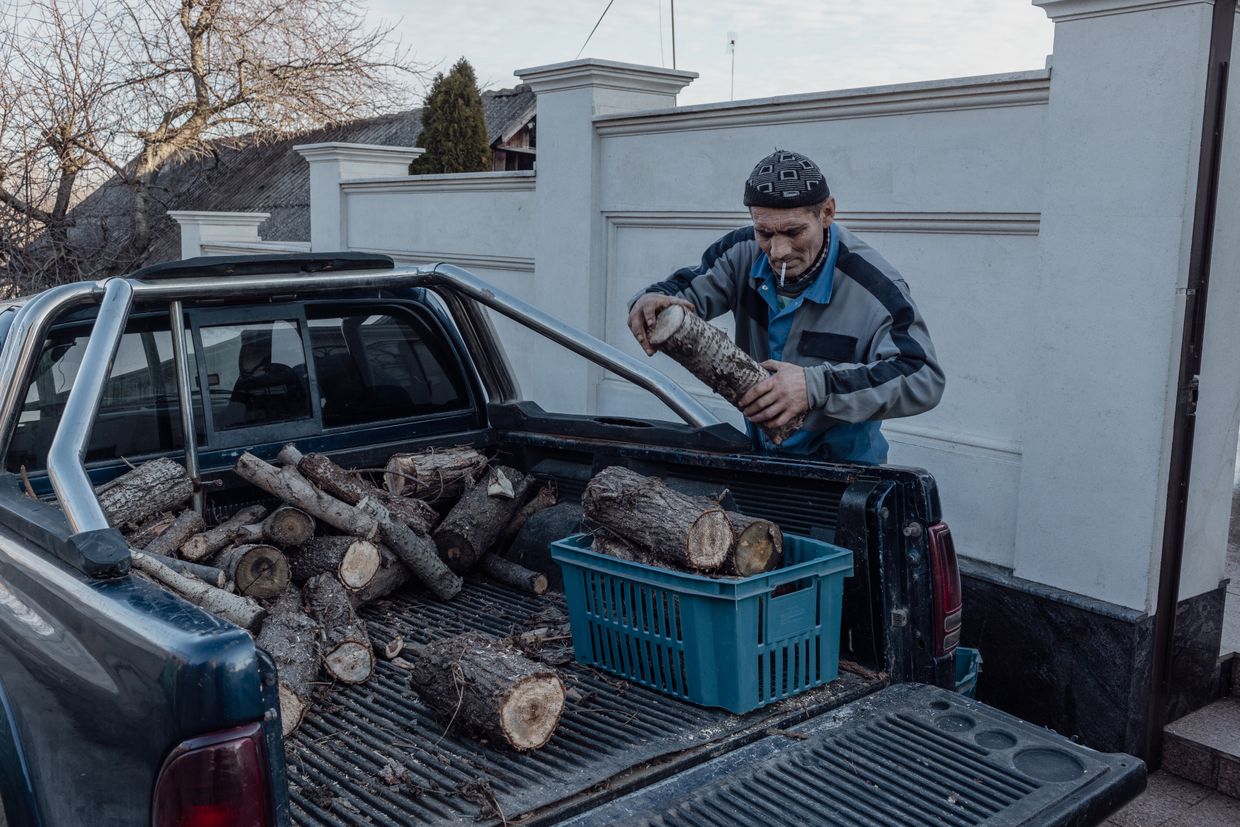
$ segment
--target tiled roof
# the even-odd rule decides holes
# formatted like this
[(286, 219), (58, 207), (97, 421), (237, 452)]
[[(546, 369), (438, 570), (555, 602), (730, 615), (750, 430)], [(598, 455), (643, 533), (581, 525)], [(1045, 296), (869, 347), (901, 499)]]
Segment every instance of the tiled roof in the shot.
[[(165, 214), (172, 210), (197, 210), (267, 212), (272, 215), (258, 230), (265, 240), (307, 241), (310, 233), (308, 163), (291, 148), (295, 145), (325, 142), (342, 142), (394, 146), (413, 146), (421, 129), (420, 109), (406, 112), (326, 127), (274, 140), (258, 140), (252, 136), (215, 142), (209, 155), (189, 158), (166, 167), (158, 176), (154, 196), (156, 207), (151, 219), (151, 243), (146, 255), (131, 267), (180, 258), (180, 237), (178, 224)], [(70, 213), (75, 223), (70, 237), (80, 249), (112, 249), (127, 237), (130, 192), (114, 179), (91, 194)], [(483, 92), (488, 138), (492, 142), (533, 105), (535, 95), (524, 85), (512, 89)]]

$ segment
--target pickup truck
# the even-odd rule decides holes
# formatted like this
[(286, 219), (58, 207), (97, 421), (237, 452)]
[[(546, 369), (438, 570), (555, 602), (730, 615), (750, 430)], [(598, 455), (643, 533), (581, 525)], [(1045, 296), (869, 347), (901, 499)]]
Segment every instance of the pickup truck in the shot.
[[(127, 277), (59, 286), (0, 308), (0, 791), (9, 825), (663, 824), (1028, 825), (1097, 823), (1145, 787), (1145, 766), (1132, 756), (1100, 754), (953, 692), (961, 612), (956, 557), (932, 477), (924, 471), (765, 455), (659, 372), (451, 266), (399, 267), (386, 257), (346, 253), (194, 259), (149, 267)], [(94, 488), (142, 461), (166, 455), (184, 463), (197, 483), (196, 504), (212, 522), (264, 497), (230, 471), (243, 450), (270, 460), (289, 441), (353, 468), (378, 468), (391, 454), (440, 445), (473, 445), (555, 486), (571, 502), (596, 470), (616, 463), (690, 487), (728, 488), (742, 510), (853, 550), (854, 573), (845, 586), (839, 680), (741, 715), (699, 707), (570, 662), (562, 670), (571, 695), (558, 730), (546, 748), (527, 754), (508, 753), (452, 733), (427, 712), (398, 666), (384, 661), (365, 685), (333, 687), (288, 740), (281, 735), (274, 664), (247, 633), (130, 572), (127, 542), (104, 518)], [(521, 396), (488, 314), (503, 315), (654, 393), (685, 423), (549, 413)], [(561, 597), (522, 594), (472, 578), (457, 598), (441, 603), (413, 584), (361, 612), (373, 634), (421, 642), (469, 629), (505, 636), (563, 610)], [(779, 698), (778, 668), (771, 664), (771, 697)]]

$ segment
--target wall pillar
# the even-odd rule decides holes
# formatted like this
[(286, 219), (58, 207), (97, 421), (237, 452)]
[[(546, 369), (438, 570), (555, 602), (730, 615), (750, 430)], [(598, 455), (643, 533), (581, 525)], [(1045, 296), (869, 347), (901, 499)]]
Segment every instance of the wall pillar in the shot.
[[(589, 59), (517, 70), (516, 74), (536, 92), (538, 136), (535, 233), (536, 237), (535, 282), (531, 302), (541, 309), (603, 339), (605, 285), (601, 283), (605, 251), (604, 224), (599, 208), (599, 142), (592, 119), (599, 115), (675, 106), (677, 93), (697, 77), (697, 73)], [(576, 357), (562, 365), (557, 357), (555, 371), (537, 374), (531, 387), (522, 388), (528, 398), (537, 400), (547, 409), (568, 412), (591, 412), (594, 408), (595, 369)]]
[(315, 252), (324, 251), (341, 251), (347, 249), (347, 213), (342, 183), (348, 180), (407, 176), (410, 162), (425, 152), (422, 148), (381, 146), (336, 142), (297, 145), (292, 148), (310, 163), (311, 250)]
[(202, 255), (202, 246), (214, 243), (253, 243), (261, 241), (257, 228), (270, 217), (270, 213), (195, 211), (168, 211), (168, 215), (180, 224), (181, 240), (181, 258), (186, 259)]

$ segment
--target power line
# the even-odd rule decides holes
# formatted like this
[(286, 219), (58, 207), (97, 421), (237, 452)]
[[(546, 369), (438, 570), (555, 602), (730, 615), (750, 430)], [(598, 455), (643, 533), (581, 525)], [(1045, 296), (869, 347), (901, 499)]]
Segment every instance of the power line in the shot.
[(664, 36), (663, 27), (662, 4), (663, 0), (656, 0), (658, 11), (658, 24), (659, 34), (660, 56), (661, 67), (666, 67), (666, 59), (664, 49)]
[(610, 0), (584, 42), (576, 57), (579, 58), (595, 32), (596, 32), (603, 19), (616, 0)]

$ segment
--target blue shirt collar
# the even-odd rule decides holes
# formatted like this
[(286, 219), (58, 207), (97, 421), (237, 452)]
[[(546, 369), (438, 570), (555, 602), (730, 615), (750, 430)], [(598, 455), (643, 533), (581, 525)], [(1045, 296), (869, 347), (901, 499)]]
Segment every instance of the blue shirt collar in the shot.
[[(827, 254), (822, 264), (820, 272), (814, 277), (814, 281), (802, 294), (801, 298), (823, 305), (828, 304), (832, 295), (834, 271), (838, 260), (839, 234), (833, 222), (828, 229)], [(753, 270), (751, 276), (755, 281), (763, 282), (766, 286), (766, 292), (770, 293), (773, 301), (774, 292), (778, 283), (778, 274), (773, 269), (767, 256), (763, 253), (758, 267)]]

